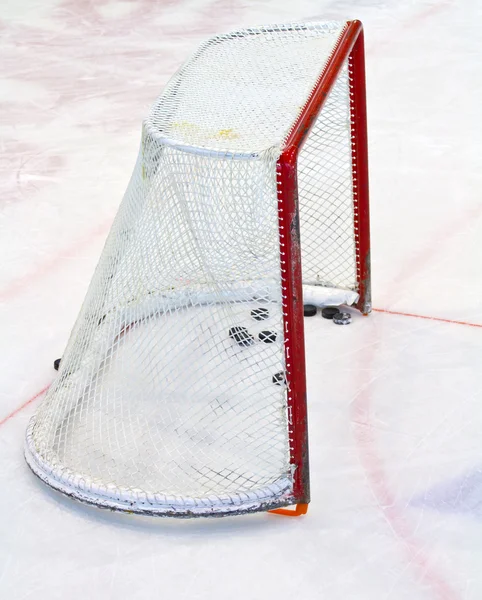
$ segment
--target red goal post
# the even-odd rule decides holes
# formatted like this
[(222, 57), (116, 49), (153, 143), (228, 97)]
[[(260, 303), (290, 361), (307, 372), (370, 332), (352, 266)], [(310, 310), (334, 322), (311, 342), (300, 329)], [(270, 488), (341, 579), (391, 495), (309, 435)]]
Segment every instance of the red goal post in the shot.
[(356, 270), (359, 298), (355, 306), (366, 316), (371, 310), (370, 243), (366, 93), (364, 45), (364, 35), (362, 23), (356, 20), (347, 23), (344, 31), (318, 82), (287, 139), (285, 146), (277, 165), (280, 224), (281, 256), (284, 256), (283, 282), (285, 297), (292, 300), (284, 303), (286, 369), (288, 385), (288, 408), (290, 431), (290, 449), (292, 461), (296, 466), (294, 478), (294, 492), (299, 507), (294, 511), (282, 509), (271, 511), (280, 514), (297, 516), (305, 513), (310, 499), (305, 355), (304, 336), (301, 243), (299, 232), (299, 217), (297, 167), (298, 156), (311, 129), (322, 109), (343, 64), (347, 61), (349, 66), (352, 167), (356, 260)]

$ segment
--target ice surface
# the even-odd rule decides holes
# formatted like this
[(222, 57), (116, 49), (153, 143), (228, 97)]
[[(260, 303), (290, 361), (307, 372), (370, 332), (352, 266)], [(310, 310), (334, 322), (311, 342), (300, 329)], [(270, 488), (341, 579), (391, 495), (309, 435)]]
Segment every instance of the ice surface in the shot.
[[(257, 599), (356, 600), (479, 600), (482, 596), (482, 427), (480, 359), (482, 346), (482, 251), (480, 67), (482, 7), (474, 1), (288, 1), (183, 0), (178, 2), (100, 2), (19, 0), (0, 4), (0, 272), (2, 385), (0, 391), (0, 598), (11, 600), (184, 598), (192, 600)], [(366, 27), (371, 177), (374, 307), (394, 312), (427, 315), (440, 321), (375, 311), (369, 318), (355, 316), (350, 327), (338, 327), (318, 316), (306, 320), (307, 336), (312, 497), (308, 516), (296, 519), (259, 515), (198, 522), (168, 522), (101, 512), (64, 499), (33, 479), (22, 456), (25, 427), (40, 397), (30, 401), (54, 378), (52, 363), (61, 353), (137, 155), (141, 120), (171, 74), (199, 42), (212, 34), (254, 24), (298, 20), (356, 18), (363, 20)]]

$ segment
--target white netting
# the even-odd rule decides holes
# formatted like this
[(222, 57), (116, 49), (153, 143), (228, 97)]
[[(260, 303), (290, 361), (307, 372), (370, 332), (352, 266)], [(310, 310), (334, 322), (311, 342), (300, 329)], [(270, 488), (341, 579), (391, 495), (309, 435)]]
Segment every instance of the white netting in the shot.
[(352, 170), (352, 157), (350, 124), (349, 79), (348, 66), (346, 62), (325, 102), (323, 109), (317, 119), (300, 153), (298, 161), (298, 180), (300, 203), (300, 226), (301, 230), (303, 281), (305, 285), (323, 286), (357, 291)]
[[(238, 512), (286, 504), (292, 499), (293, 473), (290, 457), (285, 385), (275, 377), (284, 371), (284, 348), (276, 167), (283, 143), (313, 89), (345, 25), (340, 23), (264, 27), (217, 37), (204, 44), (172, 80), (144, 123), (140, 157), (60, 365), (60, 373), (28, 429), (26, 456), (33, 471), (52, 486), (79, 499), (103, 506), (146, 513), (187, 515)], [(345, 71), (313, 133), (300, 158), (300, 210), (307, 284), (327, 284), (352, 301), (356, 296), (350, 180), (348, 89)], [(342, 258), (333, 250), (339, 240), (324, 241), (339, 218), (343, 223)], [(328, 140), (324, 133), (334, 128), (337, 132)], [(322, 288), (310, 288), (312, 296)]]

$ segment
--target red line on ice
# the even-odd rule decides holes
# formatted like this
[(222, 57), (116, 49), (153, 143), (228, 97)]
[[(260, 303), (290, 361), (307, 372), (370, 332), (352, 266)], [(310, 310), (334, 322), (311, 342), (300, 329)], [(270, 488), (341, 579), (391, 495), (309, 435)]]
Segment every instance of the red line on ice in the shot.
[[(399, 507), (395, 495), (391, 490), (389, 481), (383, 461), (378, 452), (376, 440), (377, 427), (372, 423), (371, 418), (373, 411), (371, 407), (370, 380), (375, 353), (376, 344), (368, 346), (366, 353), (362, 353), (362, 365), (360, 365), (360, 374), (368, 379), (360, 382), (360, 391), (351, 404), (351, 422), (353, 434), (358, 450), (358, 454), (366, 476), (368, 484), (388, 525), (403, 545), (407, 559), (407, 565), (412, 566), (418, 576), (415, 582), (429, 586), (437, 600), (460, 600), (460, 597), (447, 580), (443, 573), (434, 566), (429, 552), (424, 551), (423, 546), (412, 533), (413, 529), (409, 519), (404, 516), (403, 509)], [(480, 325), (458, 321), (381, 309), (373, 309), (377, 312), (431, 320), (448, 323), (481, 327)]]
[(61, 251), (39, 266), (34, 272), (28, 273), (22, 277), (12, 281), (7, 287), (0, 291), (0, 301), (6, 301), (11, 299), (22, 292), (36, 281), (46, 276), (62, 263), (65, 259), (75, 257), (80, 249), (88, 246), (96, 237), (107, 233), (112, 221), (112, 217), (97, 226), (85, 236), (81, 238), (75, 243)]
[(25, 402), (11, 413), (5, 417), (0, 421), (0, 427), (36, 400), (46, 392), (50, 386), (49, 384), (46, 386)]
[[(398, 506), (396, 499), (391, 490), (382, 459), (378, 456), (375, 435), (376, 428), (371, 423), (371, 407), (370, 388), (369, 384), (364, 384), (361, 391), (353, 401), (351, 407), (351, 418), (354, 437), (358, 448), (358, 453), (368, 481), (369, 486), (378, 502), (378, 506), (389, 526), (403, 544), (407, 557), (408, 565), (412, 565), (418, 574), (417, 583), (422, 583), (431, 587), (437, 600), (458, 600), (459, 596), (447, 581), (443, 574), (438, 571), (431, 563), (430, 556), (412, 533), (409, 520), (404, 517), (403, 512)], [(370, 367), (374, 357), (374, 345), (364, 359), (364, 368), (360, 371), (366, 374), (371, 372)]]
[(374, 308), (373, 311), (386, 314), (403, 316), (422, 319), (445, 323), (452, 324), (462, 325), (477, 328), (482, 328), (482, 324), (456, 320), (438, 317), (435, 317), (404, 312), (385, 309)]

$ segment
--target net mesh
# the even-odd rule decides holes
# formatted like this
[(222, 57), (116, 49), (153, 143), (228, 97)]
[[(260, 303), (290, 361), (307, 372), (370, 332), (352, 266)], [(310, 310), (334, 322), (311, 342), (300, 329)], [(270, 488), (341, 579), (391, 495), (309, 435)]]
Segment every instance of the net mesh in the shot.
[[(61, 362), (59, 373), (27, 431), (26, 457), (34, 472), (54, 487), (81, 500), (116, 509), (157, 514), (220, 514), (285, 504), (293, 497), (293, 477), (286, 400), (283, 318), (276, 168), (283, 143), (317, 82), (345, 24), (327, 23), (268, 27), (237, 32), (208, 40), (174, 77), (145, 120), (138, 162)], [(308, 283), (355, 290), (352, 198), (350, 194), (350, 134), (348, 81), (346, 65), (300, 156), (299, 173), (304, 276)]]
[(354, 232), (354, 214), (351, 147), (349, 88), (349, 69), (346, 61), (300, 153), (298, 161), (298, 182), (300, 202), (300, 228), (301, 232), (303, 281), (304, 285), (325, 286), (356, 291), (358, 287), (356, 275), (356, 250)]

